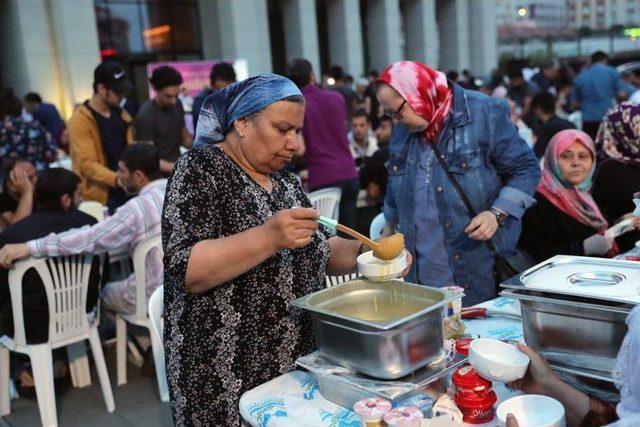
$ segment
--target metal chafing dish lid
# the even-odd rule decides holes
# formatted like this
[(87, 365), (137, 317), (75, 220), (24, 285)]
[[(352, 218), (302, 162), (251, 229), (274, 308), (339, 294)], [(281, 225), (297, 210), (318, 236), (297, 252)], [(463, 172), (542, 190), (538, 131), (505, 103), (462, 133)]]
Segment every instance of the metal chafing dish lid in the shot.
[(502, 284), (502, 287), (517, 289), (576, 296), (604, 300), (640, 304), (640, 262), (597, 258), (558, 255), (527, 270)]

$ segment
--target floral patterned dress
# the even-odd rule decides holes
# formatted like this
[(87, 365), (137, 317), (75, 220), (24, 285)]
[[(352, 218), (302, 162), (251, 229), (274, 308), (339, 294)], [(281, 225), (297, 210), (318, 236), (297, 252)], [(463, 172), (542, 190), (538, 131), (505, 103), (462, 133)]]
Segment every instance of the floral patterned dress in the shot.
[(48, 168), (49, 163), (53, 162), (56, 158), (56, 150), (51, 135), (47, 132), (45, 128), (36, 121), (27, 122), (20, 117), (8, 117), (4, 120), (0, 119), (0, 160), (8, 159), (13, 157), (25, 159), (33, 163), (38, 171), (42, 171)]
[(191, 150), (181, 157), (168, 184), (162, 222), (162, 232), (164, 252), (165, 354), (173, 417), (176, 425), (205, 425), (232, 426), (240, 424), (238, 404), (242, 393), (292, 369), (297, 358), (314, 351), (313, 333), (308, 315), (298, 309), (287, 307), (290, 301), (321, 289), (329, 256), (327, 236), (319, 231), (308, 246), (294, 250), (282, 250), (256, 267), (232, 280), (203, 294), (189, 294), (184, 286), (187, 263), (193, 246), (200, 241), (233, 235), (262, 224), (277, 211), (294, 207), (311, 207), (310, 203), (293, 175), (285, 171), (272, 173), (273, 190), (268, 193), (254, 181), (216, 145), (206, 144)]

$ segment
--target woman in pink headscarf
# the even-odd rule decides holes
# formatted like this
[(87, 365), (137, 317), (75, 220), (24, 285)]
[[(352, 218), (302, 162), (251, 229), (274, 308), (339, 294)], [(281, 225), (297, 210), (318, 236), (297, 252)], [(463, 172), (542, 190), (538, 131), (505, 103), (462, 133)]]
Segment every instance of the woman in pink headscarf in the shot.
[(545, 153), (542, 177), (535, 194), (538, 203), (525, 214), (523, 221), (523, 230), (519, 246), (537, 261), (542, 261), (559, 254), (570, 255), (611, 256), (618, 252), (616, 242), (604, 233), (609, 225), (589, 192), (595, 167), (595, 145), (591, 138), (584, 132), (572, 129), (559, 132), (551, 139)]

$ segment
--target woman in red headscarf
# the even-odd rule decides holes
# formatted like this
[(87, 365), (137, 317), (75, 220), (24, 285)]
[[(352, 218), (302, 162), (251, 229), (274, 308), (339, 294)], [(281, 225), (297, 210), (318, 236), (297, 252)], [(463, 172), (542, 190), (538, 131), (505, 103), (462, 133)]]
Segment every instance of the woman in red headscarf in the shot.
[(396, 121), (390, 147), (389, 180), (384, 210), (388, 233), (396, 228), (404, 234), (407, 248), (414, 256), (414, 264), (407, 280), (427, 285), (440, 286), (456, 284), (465, 288), (465, 304), (473, 304), (496, 296), (495, 275), (496, 258), (512, 256), (520, 233), (520, 220), (526, 208), (534, 202), (532, 195), (541, 173), (533, 152), (519, 136), (516, 128), (510, 121), (508, 104), (502, 100), (494, 99), (478, 92), (467, 90), (448, 80), (444, 74), (418, 62), (402, 61), (389, 65), (380, 76), (377, 96), (386, 113)]

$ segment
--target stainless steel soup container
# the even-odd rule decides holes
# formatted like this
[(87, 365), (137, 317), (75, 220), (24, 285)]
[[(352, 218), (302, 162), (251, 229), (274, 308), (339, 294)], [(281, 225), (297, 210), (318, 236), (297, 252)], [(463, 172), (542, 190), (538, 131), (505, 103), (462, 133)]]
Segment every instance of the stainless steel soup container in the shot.
[(365, 280), (354, 280), (319, 291), (293, 301), (292, 305), (308, 310), (312, 319), (317, 347), (322, 356), (335, 363), (376, 378), (385, 379), (395, 379), (400, 378), (444, 356), (443, 345), (443, 321), (447, 303), (457, 296), (440, 289), (406, 283), (398, 280), (375, 282)]

